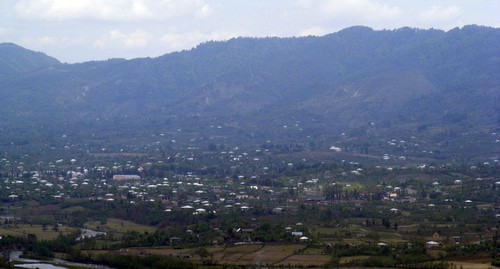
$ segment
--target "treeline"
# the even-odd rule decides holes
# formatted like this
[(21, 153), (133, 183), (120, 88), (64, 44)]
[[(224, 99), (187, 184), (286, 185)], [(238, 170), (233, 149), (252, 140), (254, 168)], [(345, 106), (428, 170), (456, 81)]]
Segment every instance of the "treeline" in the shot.
[(111, 253), (107, 253), (107, 254), (99, 256), (93, 261), (100, 264), (104, 264), (114, 268), (127, 269), (185, 269), (198, 268), (195, 265), (187, 261), (166, 256), (155, 255), (147, 256), (140, 256), (126, 255)]

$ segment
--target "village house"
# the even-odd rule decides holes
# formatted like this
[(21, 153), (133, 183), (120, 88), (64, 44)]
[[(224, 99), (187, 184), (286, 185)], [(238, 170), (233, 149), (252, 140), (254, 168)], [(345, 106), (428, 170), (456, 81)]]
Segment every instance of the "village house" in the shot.
[(127, 181), (128, 180), (141, 180), (141, 177), (137, 175), (114, 175), (113, 178), (113, 180)]

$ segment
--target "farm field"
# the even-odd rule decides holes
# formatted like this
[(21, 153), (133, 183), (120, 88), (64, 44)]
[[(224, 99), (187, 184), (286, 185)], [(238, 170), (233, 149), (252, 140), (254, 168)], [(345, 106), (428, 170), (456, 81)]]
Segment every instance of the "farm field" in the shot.
[[(331, 264), (332, 256), (325, 254), (303, 254), (315, 252), (308, 252), (309, 248), (304, 245), (266, 245), (257, 244), (253, 245), (245, 245), (222, 247), (206, 247), (208, 255), (204, 257), (199, 256), (199, 248), (193, 248), (177, 249), (168, 247), (148, 248), (132, 248), (109, 251), (101, 250), (84, 251), (94, 257), (101, 255), (106, 255), (110, 253), (117, 253), (131, 255), (161, 255), (174, 256), (178, 254), (187, 254), (192, 255), (187, 260), (196, 264), (201, 264), (207, 261), (217, 264), (212, 266), (204, 266), (207, 268), (216, 268), (221, 265), (233, 265), (244, 266), (253, 265), (262, 266), (262, 268), (271, 267), (299, 268), (308, 267), (322, 268)], [(450, 268), (477, 269), (495, 269), (500, 267), (492, 266), (487, 258), (464, 257), (461, 261), (454, 260), (448, 261)], [(359, 256), (352, 256), (340, 257), (338, 264), (335, 268), (343, 268), (351, 262), (365, 260), (372, 256), (361, 255)], [(350, 266), (344, 268), (360, 268)]]
[(119, 234), (124, 234), (128, 232), (135, 232), (144, 233), (146, 232), (151, 233), (156, 231), (155, 227), (138, 224), (133, 222), (114, 218), (108, 218), (104, 224), (99, 221), (90, 221), (85, 223), (84, 226), (90, 229)]
[(60, 234), (66, 235), (74, 233), (79, 231), (79, 229), (63, 226), (64, 227), (59, 227), (55, 231), (54, 227), (48, 226), (44, 228), (44, 225), (28, 224), (17, 224), (19, 225), (6, 227), (4, 226), (0, 227), (0, 236), (5, 236), (9, 235), (14, 236), (27, 236), (30, 234), (34, 234), (38, 240), (53, 240), (57, 238)]

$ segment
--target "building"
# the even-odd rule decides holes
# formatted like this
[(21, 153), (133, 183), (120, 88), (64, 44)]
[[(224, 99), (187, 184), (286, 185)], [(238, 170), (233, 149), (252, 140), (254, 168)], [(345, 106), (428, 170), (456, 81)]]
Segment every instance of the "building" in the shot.
[(113, 180), (141, 180), (141, 177), (137, 175), (114, 175), (113, 178)]
[(426, 242), (426, 248), (430, 249), (437, 248), (441, 246), (441, 243), (434, 241), (430, 241)]

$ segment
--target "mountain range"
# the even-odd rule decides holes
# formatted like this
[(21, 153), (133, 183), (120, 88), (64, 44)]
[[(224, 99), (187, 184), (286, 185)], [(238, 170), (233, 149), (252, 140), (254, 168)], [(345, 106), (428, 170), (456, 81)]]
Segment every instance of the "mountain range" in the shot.
[[(376, 31), (367, 27), (355, 26), (322, 37), (266, 38), (236, 38), (225, 41), (209, 41), (189, 50), (166, 54), (156, 58), (114, 59), (73, 64), (66, 64), (39, 52), (34, 52), (10, 43), (0, 43), (0, 152), (43, 151), (47, 148), (56, 148), (67, 143), (90, 151), (106, 146), (112, 150), (122, 149), (133, 150), (149, 147), (156, 142), (172, 148), (172, 140), (179, 144), (203, 146), (208, 143), (234, 145), (259, 145), (263, 143), (297, 144), (309, 150), (328, 149), (328, 145), (339, 145), (346, 151), (379, 155), (385, 152), (421, 156), (423, 151), (435, 151), (433, 158), (449, 160), (498, 159), (498, 137), (500, 118), (500, 29), (471, 25), (446, 31), (408, 28)], [(391, 141), (408, 143), (413, 138), (426, 148), (411, 151), (409, 146), (390, 148)]]

